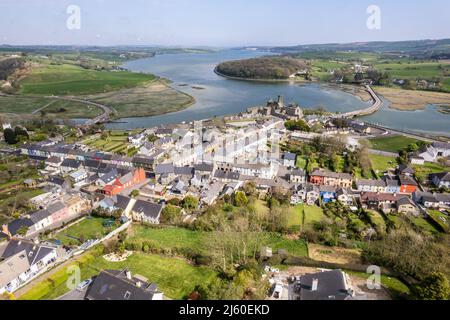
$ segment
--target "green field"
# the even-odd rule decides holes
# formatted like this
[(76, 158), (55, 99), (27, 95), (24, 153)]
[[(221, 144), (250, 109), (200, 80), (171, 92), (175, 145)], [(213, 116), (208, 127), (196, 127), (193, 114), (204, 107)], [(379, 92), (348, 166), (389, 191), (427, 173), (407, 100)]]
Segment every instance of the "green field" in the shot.
[[(170, 249), (174, 248), (179, 249), (192, 249), (194, 252), (206, 254), (208, 238), (211, 234), (205, 232), (193, 231), (182, 228), (173, 227), (161, 228), (153, 228), (140, 225), (133, 225), (131, 233), (127, 240), (128, 243), (139, 242), (143, 242), (151, 244), (155, 247), (162, 249)], [(281, 235), (276, 233), (265, 232), (261, 238), (261, 246), (270, 246), (273, 250), (284, 249), (293, 255), (302, 257), (307, 255), (307, 246), (305, 242), (298, 240), (288, 240)]]
[(368, 216), (370, 220), (370, 221), (374, 226), (378, 234), (382, 235), (386, 234), (387, 228), (385, 221), (382, 215), (379, 213), (375, 211), (371, 210), (368, 211)]
[(419, 142), (419, 140), (406, 137), (402, 136), (391, 136), (387, 137), (382, 137), (369, 139), (369, 144), (372, 149), (383, 151), (398, 153), (410, 144)]
[(53, 100), (45, 97), (25, 96), (12, 95), (6, 96), (0, 95), (0, 113), (28, 114), (30, 114), (34, 111), (46, 105)]
[[(326, 217), (323, 212), (322, 208), (315, 206), (310, 206), (301, 204), (290, 209), (291, 214), (291, 218), (290, 220), (292, 225), (296, 225), (311, 226), (316, 222), (320, 222), (324, 218)], [(304, 218), (303, 216), (304, 213)]]
[(435, 210), (429, 210), (428, 213), (429, 213), (431, 218), (438, 224), (439, 224), (442, 229), (447, 232), (450, 231), (450, 218), (444, 214), (439, 211)]
[(430, 234), (434, 235), (439, 234), (439, 230), (438, 230), (424, 218), (420, 217), (413, 217), (415, 218), (411, 218), (411, 222), (418, 228), (424, 232)]
[(395, 168), (397, 165), (396, 159), (397, 158), (378, 155), (370, 154), (369, 156), (370, 158), (373, 170), (377, 173), (378, 176), (383, 176), (383, 174), (391, 168)]
[(428, 163), (428, 162), (423, 165), (413, 165), (413, 169), (414, 168), (416, 172), (416, 176), (420, 178), (425, 179), (427, 178), (429, 174), (450, 171), (450, 167), (448, 167), (435, 163)]
[[(182, 299), (193, 291), (196, 285), (206, 284), (216, 278), (216, 273), (207, 267), (195, 267), (181, 259), (164, 257), (156, 255), (149, 255), (141, 253), (133, 253), (126, 261), (114, 263), (106, 261), (101, 255), (99, 249), (94, 249), (80, 258), (78, 262), (75, 262), (71, 265), (80, 267), (81, 275), (81, 281), (97, 275), (100, 271), (109, 269), (116, 270), (121, 270), (128, 267), (132, 273), (141, 275), (147, 278), (151, 282), (155, 282), (167, 297), (173, 299)], [(20, 297), (21, 300), (51, 300), (59, 297), (69, 291), (66, 284), (68, 277), (68, 266), (59, 269), (45, 280), (37, 284), (30, 290)]]
[(21, 83), (21, 93), (26, 94), (59, 95), (68, 95), (91, 94), (104, 92), (134, 87), (149, 81), (154, 81), (155, 77), (149, 74), (125, 72), (124, 71), (116, 72), (100, 71), (88, 70), (71, 64), (55, 65), (47, 64), (33, 70), (32, 74), (26, 78)]
[(83, 118), (81, 119), (90, 118), (88, 119), (94, 118), (102, 114), (103, 110), (95, 106), (73, 101), (56, 100), (43, 110), (48, 117), (63, 118)]
[(78, 240), (81, 236), (85, 241), (95, 239), (99, 239), (101, 238), (113, 230), (113, 228), (109, 227), (104, 227), (103, 224), (111, 219), (93, 217), (91, 218), (87, 218), (76, 224), (58, 233), (54, 238), (61, 241), (65, 245), (79, 245), (82, 243)]

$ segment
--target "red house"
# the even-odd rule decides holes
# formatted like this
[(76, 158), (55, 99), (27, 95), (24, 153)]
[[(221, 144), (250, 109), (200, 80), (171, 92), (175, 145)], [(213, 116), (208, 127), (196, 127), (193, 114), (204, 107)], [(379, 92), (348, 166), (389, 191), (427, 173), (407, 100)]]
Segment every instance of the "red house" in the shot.
[(146, 177), (145, 170), (141, 168), (135, 169), (127, 174), (117, 179), (110, 185), (104, 186), (103, 193), (108, 196), (114, 196), (120, 193), (124, 190), (132, 187), (136, 185), (145, 181)]
[(418, 188), (418, 184), (412, 177), (404, 175), (402, 175), (399, 177), (400, 183), (400, 193), (405, 193), (410, 194), (414, 193), (417, 189)]

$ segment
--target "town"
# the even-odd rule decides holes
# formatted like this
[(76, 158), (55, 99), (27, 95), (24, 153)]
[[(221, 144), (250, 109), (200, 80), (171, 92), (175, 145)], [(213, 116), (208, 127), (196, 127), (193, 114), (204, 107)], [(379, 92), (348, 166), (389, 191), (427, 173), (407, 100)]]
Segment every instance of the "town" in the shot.
[[(309, 252), (327, 252), (326, 246), (354, 248), (355, 244), (388, 237), (389, 230), (402, 229), (402, 221), (415, 231), (431, 236), (448, 233), (450, 229), (450, 142), (415, 139), (352, 119), (359, 113), (345, 115), (325, 113), (319, 110), (306, 110), (295, 104), (285, 104), (282, 96), (264, 106), (251, 107), (245, 112), (224, 117), (118, 133), (93, 123), (75, 128), (60, 124), (54, 127), (71, 133), (46, 135), (37, 141), (31, 141), (40, 133), (27, 130), (26, 125), (3, 123), (4, 141), (21, 141), (2, 149), (2, 166), (14, 177), (21, 172), (33, 171), (33, 175), (27, 175), (15, 186), (2, 185), (2, 196), (12, 192), (16, 200), (7, 207), (7, 218), (3, 219), (0, 248), (0, 293), (7, 297), (33, 297), (34, 283), (39, 288), (41, 279), (61, 265), (100, 250), (108, 269), (91, 270), (78, 287), (64, 289), (61, 283), (37, 297), (80, 300), (115, 299), (159, 300), (201, 296), (200, 283), (193, 283), (183, 295), (143, 275), (135, 273), (126, 262), (142, 252), (156, 252), (202, 260), (215, 259), (204, 253), (187, 253), (166, 249), (166, 240), (158, 247), (158, 241), (137, 243), (137, 234), (144, 235), (202, 228), (203, 232), (223, 232), (221, 219), (232, 220), (246, 210), (254, 215), (261, 215), (268, 231), (285, 234), (276, 241), (258, 241), (252, 249), (265, 269), (260, 282), (270, 284), (259, 298), (300, 300), (345, 299), (376, 299), (376, 295), (351, 284), (355, 274), (326, 261), (304, 264), (308, 272), (284, 272), (280, 261), (300, 259), (297, 246), (308, 245)], [(377, 148), (375, 142), (385, 139), (408, 141), (395, 152)], [(402, 288), (412, 274), (405, 275), (397, 269), (395, 273)], [(372, 95), (376, 110), (382, 102), (369, 87), (363, 87)], [(19, 204), (17, 190), (27, 190), (27, 195)], [(236, 258), (231, 265), (248, 263), (246, 257)], [(251, 287), (259, 287), (258, 280), (253, 279)], [(285, 219), (278, 207), (290, 214)], [(229, 272), (228, 262), (221, 272)], [(213, 212), (220, 207), (220, 215)]]

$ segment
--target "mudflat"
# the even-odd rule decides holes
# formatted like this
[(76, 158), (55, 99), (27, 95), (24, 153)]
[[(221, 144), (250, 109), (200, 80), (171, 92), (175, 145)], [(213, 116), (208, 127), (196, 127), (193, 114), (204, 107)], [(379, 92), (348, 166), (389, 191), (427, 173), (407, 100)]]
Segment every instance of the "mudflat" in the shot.
[(425, 109), (427, 105), (433, 104), (440, 105), (450, 105), (450, 93), (436, 92), (428, 91), (406, 90), (390, 88), (379, 87), (375, 88), (376, 92), (384, 97), (391, 102), (390, 108), (404, 111), (408, 111), (421, 110)]

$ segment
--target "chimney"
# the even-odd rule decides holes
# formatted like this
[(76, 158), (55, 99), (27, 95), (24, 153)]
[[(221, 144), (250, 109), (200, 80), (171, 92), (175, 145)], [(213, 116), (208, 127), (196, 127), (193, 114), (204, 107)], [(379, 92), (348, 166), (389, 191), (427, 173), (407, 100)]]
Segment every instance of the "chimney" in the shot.
[(140, 288), (142, 287), (142, 282), (141, 281), (137, 281), (136, 284), (137, 287)]
[(319, 281), (318, 279), (313, 279), (312, 284), (312, 289), (310, 290), (315, 291), (319, 290), (318, 289), (318, 285)]
[(126, 272), (126, 276), (128, 280), (131, 280), (132, 278), (131, 273), (128, 269)]

